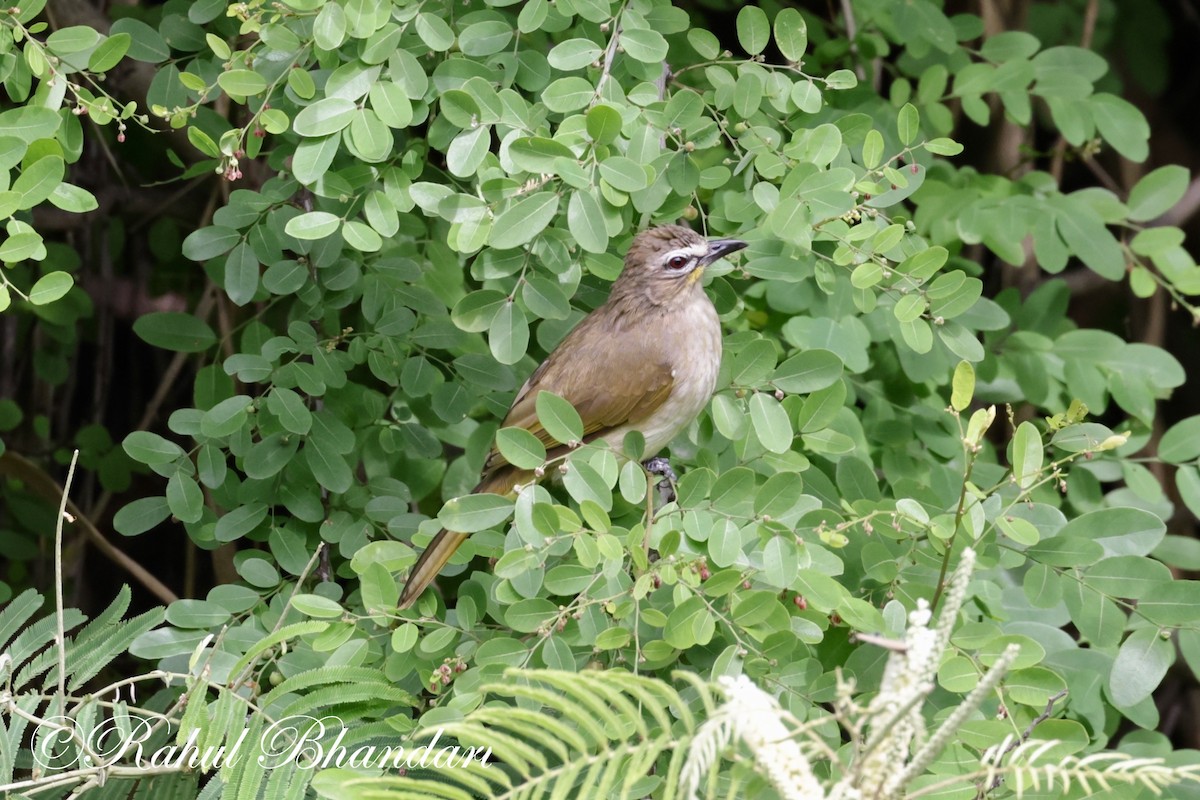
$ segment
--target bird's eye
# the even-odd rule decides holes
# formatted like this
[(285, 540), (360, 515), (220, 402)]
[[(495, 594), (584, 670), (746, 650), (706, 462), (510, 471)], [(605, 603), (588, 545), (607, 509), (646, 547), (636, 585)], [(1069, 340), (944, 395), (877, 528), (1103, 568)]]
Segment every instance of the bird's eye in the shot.
[(667, 266), (674, 270), (678, 270), (684, 268), (689, 263), (689, 259), (686, 257), (681, 255), (677, 255), (668, 260)]

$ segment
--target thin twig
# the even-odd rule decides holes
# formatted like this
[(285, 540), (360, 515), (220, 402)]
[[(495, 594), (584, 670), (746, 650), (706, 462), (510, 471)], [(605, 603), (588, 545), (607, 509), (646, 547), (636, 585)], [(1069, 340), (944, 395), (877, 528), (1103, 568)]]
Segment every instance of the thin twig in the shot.
[[(1080, 39), (1080, 47), (1084, 49), (1090, 49), (1098, 16), (1098, 0), (1088, 0), (1083, 19), (1083, 27)], [(1054, 146), (1052, 160), (1049, 172), (1053, 177), (1056, 184), (1061, 184), (1067, 144), (1065, 137), (1060, 134)]]
[[(179, 598), (172, 591), (145, 568), (109, 541), (74, 503), (68, 500), (67, 509), (79, 524), (90, 542), (106, 556), (127, 572), (162, 601), (169, 604)], [(20, 479), (36, 494), (47, 499), (66, 495), (65, 490), (59, 486), (55, 480), (44, 472), (38, 465), (10, 449), (0, 456), (0, 475), (14, 475)]]
[[(177, 379), (184, 365), (189, 357), (188, 353), (178, 352), (172, 358), (142, 416), (134, 430), (139, 431), (147, 430), (157, 415), (169, 392), (176, 387)], [(216, 301), (217, 286), (210, 283), (206, 288), (193, 315), (202, 320), (206, 319)], [(90, 511), (90, 516), (97, 518), (102, 517), (114, 494), (109, 490), (105, 490)]]
[[(1032, 720), (1022, 733), (1019, 738), (1013, 740), (999, 753), (994, 757), (993, 762), (998, 765), (1004, 756), (1029, 739), (1037, 725), (1051, 718), (1055, 704), (1068, 695), (1068, 690), (1064, 689), (1049, 697), (1044, 711)], [(999, 787), (1002, 781), (1001, 777), (997, 776), (985, 792), (981, 792), (980, 796)]]
[(612, 23), (612, 32), (602, 60), (601, 73), (597, 81), (594, 96), (589, 106), (594, 105), (599, 101), (604, 87), (610, 76), (614, 62), (619, 41), (622, 30), (621, 17), (625, 9), (624, 3), (621, 8), (613, 18)]
[(856, 22), (853, 14), (853, 10), (851, 0), (841, 0), (841, 5), (846, 29), (847, 39), (850, 45), (850, 51), (856, 56), (855, 72), (860, 82), (865, 80), (865, 70), (859, 57), (859, 50), (855, 42), (856, 32)]
[(73, 453), (61, 497), (55, 532), (55, 588), (57, 641), (58, 653), (58, 694), (59, 714), (65, 714), (66, 658), (63, 591), (64, 583), (62, 563), (63, 539), (63, 528), (67, 515), (68, 497), (80, 451), (76, 449)]

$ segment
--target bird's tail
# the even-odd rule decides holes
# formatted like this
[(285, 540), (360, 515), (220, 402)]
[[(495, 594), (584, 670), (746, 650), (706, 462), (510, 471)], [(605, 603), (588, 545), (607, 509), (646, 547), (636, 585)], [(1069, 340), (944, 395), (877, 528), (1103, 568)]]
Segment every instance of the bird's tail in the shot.
[(414, 603), (446, 564), (468, 535), (443, 529), (433, 539), (412, 568), (400, 596), (399, 609), (407, 608)]
[[(466, 538), (468, 534), (442, 529), (431, 541), (412, 568), (400, 595), (399, 608), (403, 609), (411, 606), (444, 567)], [(522, 483), (532, 478), (533, 473), (510, 468), (500, 470), (484, 478), (472, 493), (509, 494), (518, 483)]]

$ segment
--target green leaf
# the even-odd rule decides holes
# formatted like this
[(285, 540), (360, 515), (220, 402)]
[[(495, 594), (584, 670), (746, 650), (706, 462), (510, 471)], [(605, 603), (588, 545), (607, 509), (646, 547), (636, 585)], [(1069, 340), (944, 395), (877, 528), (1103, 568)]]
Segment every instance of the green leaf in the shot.
[(316, 137), (325, 136), (339, 131), (350, 125), (357, 109), (355, 102), (346, 98), (328, 96), (302, 109), (293, 120), (293, 128), (296, 133), (305, 137)]
[(1140, 179), (1130, 192), (1128, 203), (1129, 219), (1139, 222), (1149, 222), (1170, 210), (1183, 196), (1189, 184), (1189, 174), (1186, 168), (1176, 165), (1169, 165), (1155, 169)]
[(234, 69), (219, 74), (217, 78), (218, 86), (228, 94), (241, 97), (254, 96), (266, 90), (268, 84), (263, 76), (252, 70), (244, 69)]
[(597, 104), (588, 110), (586, 118), (586, 127), (588, 135), (598, 144), (604, 145), (611, 144), (620, 134), (623, 123), (620, 113), (614, 107), (604, 104)]
[(1069, 521), (1058, 534), (1064, 537), (1076, 537), (1090, 540), (1102, 546), (1107, 555), (1148, 555), (1162, 540), (1165, 535), (1165, 525), (1161, 519), (1145, 510), (1129, 507), (1116, 507), (1091, 511)]
[(751, 55), (757, 55), (765, 49), (770, 37), (770, 26), (765, 12), (756, 5), (744, 5), (739, 12), (736, 21), (736, 31), (738, 40), (744, 50)]
[(774, 33), (777, 46), (784, 57), (793, 62), (800, 62), (807, 48), (808, 40), (807, 27), (805, 19), (797, 9), (790, 7), (785, 7), (779, 11), (774, 22)]
[(916, 138), (920, 131), (919, 114), (915, 106), (910, 103), (906, 103), (899, 112), (897, 121), (898, 133), (901, 143), (906, 146), (911, 144)]
[(110, 37), (119, 34), (125, 34), (131, 37), (128, 53), (130, 58), (140, 61), (152, 63), (160, 63), (170, 57), (170, 49), (163, 38), (156, 29), (134, 17), (123, 17), (114, 21), (110, 30)]
[(415, 25), (418, 36), (430, 49), (439, 52), (447, 51), (454, 43), (455, 39), (453, 30), (440, 16), (429, 12), (423, 12), (417, 15)]
[(1170, 463), (1180, 464), (1195, 461), (1200, 455), (1200, 414), (1185, 419), (1171, 426), (1163, 435), (1158, 446), (1158, 455), (1161, 459)]
[(93, 72), (102, 73), (109, 71), (119, 63), (130, 49), (132, 42), (132, 37), (127, 33), (116, 33), (109, 36), (94, 49), (88, 60), (88, 69)]
[(1004, 515), (997, 518), (996, 524), (1004, 534), (1018, 544), (1028, 547), (1037, 544), (1040, 539), (1040, 532), (1033, 524), (1021, 518)]
[(152, 312), (141, 316), (133, 324), (134, 332), (147, 343), (168, 350), (187, 353), (203, 352), (216, 343), (218, 337), (207, 323), (191, 315), (177, 312)]
[(590, 39), (582, 38), (571, 38), (563, 41), (554, 46), (547, 55), (547, 59), (551, 67), (558, 70), (567, 71), (574, 71), (588, 66), (599, 59), (604, 51), (603, 47)]
[(549, 84), (542, 93), (542, 101), (548, 110), (555, 112), (564, 113), (575, 111), (585, 107), (596, 95), (595, 88), (590, 82), (582, 78), (573, 76), (559, 79)]
[(1018, 427), (1013, 439), (1012, 458), (1013, 475), (1022, 490), (1027, 491), (1041, 478), (1044, 454), (1041, 438), (1036, 426), (1029, 422), (1023, 422)]
[(607, 158), (599, 164), (601, 177), (613, 187), (625, 192), (634, 192), (645, 188), (647, 184), (647, 176), (641, 165), (629, 158), (623, 156), (615, 155)]
[(535, 401), (535, 409), (538, 420), (542, 427), (555, 441), (566, 444), (582, 441), (584, 433), (582, 419), (569, 401), (547, 391), (539, 391)]
[(169, 605), (165, 613), (165, 618), (171, 625), (181, 628), (206, 629), (222, 625), (230, 619), (231, 612), (216, 602), (194, 599), (181, 599), (173, 602)]
[(242, 306), (252, 301), (259, 285), (259, 262), (248, 242), (240, 242), (230, 253), (225, 264), (224, 286), (229, 298), (235, 305)]
[(949, 138), (937, 138), (927, 141), (924, 145), (925, 149), (932, 154), (944, 156), (952, 156), (957, 155), (963, 151), (963, 146)]
[(500, 20), (485, 20), (468, 25), (459, 35), (459, 49), (464, 55), (475, 58), (493, 55), (505, 49), (513, 38), (513, 28), (508, 22)]
[(781, 404), (773, 396), (759, 391), (750, 398), (749, 405), (751, 420), (756, 436), (765, 449), (774, 453), (784, 453), (791, 449), (792, 441), (794, 435), (788, 415)]
[[(486, 156), (490, 139), (489, 129), (484, 125), (470, 130), (464, 131), (453, 139), (446, 151), (447, 166), (451, 173), (457, 177), (468, 177), (474, 174)], [(383, 158), (391, 148), (391, 137), (389, 132), (388, 144), (379, 160)]]
[(166, 493), (167, 502), (172, 514), (181, 521), (187, 523), (195, 523), (201, 519), (203, 511), (203, 495), (195, 480), (181, 472), (176, 472), (168, 481)]
[(910, 323), (921, 318), (926, 310), (926, 298), (920, 294), (908, 294), (901, 297), (896, 303), (893, 309), (895, 318), (902, 323)]
[(25, 168), (12, 184), (12, 190), (19, 195), (18, 208), (22, 210), (29, 209), (49, 198), (57, 186), (62, 182), (65, 172), (65, 161), (57, 156), (48, 155), (42, 157)]
[(791, 100), (803, 113), (814, 114), (820, 112), (823, 104), (823, 96), (819, 87), (811, 80), (802, 80), (793, 84), (790, 93)]
[(1089, 539), (1078, 536), (1079, 530), (1074, 537), (1058, 535), (1044, 539), (1027, 551), (1027, 555), (1039, 562), (1050, 566), (1069, 567), (1082, 567), (1097, 562), (1105, 555), (1104, 548)]
[(135, 536), (150, 530), (166, 519), (171, 513), (169, 506), (165, 497), (148, 497), (133, 501), (120, 509), (113, 518), (113, 526), (116, 531), (126, 536)]
[(80, 187), (64, 182), (55, 187), (49, 198), (50, 203), (62, 210), (77, 213), (84, 213), (95, 210), (98, 206), (98, 201), (92, 193)]
[(1138, 613), (1157, 625), (1174, 626), (1194, 624), (1196, 617), (1196, 609), (1200, 607), (1200, 581), (1192, 580), (1175, 580), (1165, 583), (1160, 583), (1146, 591), (1138, 602)]
[(546, 449), (540, 440), (524, 428), (508, 427), (499, 429), (496, 436), (496, 445), (500, 452), (510, 464), (525, 469), (533, 469), (543, 464), (546, 459)]
[(201, 420), (201, 432), (206, 436), (213, 438), (219, 438), (231, 435), (241, 429), (247, 420), (248, 409), (252, 403), (252, 399), (245, 395), (235, 395), (219, 402), (205, 412)]
[(557, 213), (559, 198), (554, 192), (540, 192), (524, 198), (511, 205), (496, 217), (489, 240), (491, 247), (504, 249), (517, 247), (530, 241), (544, 230)]
[(988, 37), (984, 42), (980, 51), (982, 56), (990, 62), (1002, 62), (1017, 59), (1026, 59), (1031, 57), (1040, 49), (1041, 43), (1034, 35), (1021, 31), (1007, 31)]
[(736, 355), (733, 361), (732, 376), (733, 385), (738, 386), (755, 387), (767, 379), (774, 369), (776, 358), (775, 346), (768, 339), (758, 339), (752, 341), (740, 351)]
[(513, 499), (493, 494), (473, 494), (447, 501), (438, 514), (438, 521), (448, 530), (464, 533), (471, 533), (496, 526), (508, 519), (513, 514)]
[[(412, 103), (402, 87), (391, 81), (379, 81), (371, 85), (368, 95), (371, 107), (379, 119), (390, 128), (406, 128), (411, 124), (413, 117)], [(291, 74), (297, 72), (293, 70)]]
[(215, 225), (199, 229), (193, 232), (183, 241), (182, 250), (184, 256), (194, 261), (202, 262), (228, 252), (242, 239), (242, 235), (235, 229)]
[(299, 435), (307, 435), (311, 429), (313, 417), (312, 413), (306, 405), (300, 395), (293, 390), (285, 387), (275, 386), (267, 396), (266, 401), (267, 409), (276, 416), (280, 423), (287, 431)]
[(184, 455), (183, 449), (178, 445), (156, 434), (146, 431), (135, 431), (126, 436), (122, 443), (122, 449), (134, 460), (147, 465), (153, 465), (171, 463)]
[(334, 2), (324, 4), (313, 23), (313, 34), (316, 45), (322, 49), (332, 51), (337, 49), (344, 43), (347, 33), (347, 22), (345, 10), (341, 4)]
[(29, 301), (34, 305), (45, 305), (61, 298), (67, 294), (74, 284), (73, 277), (68, 273), (60, 271), (55, 271), (42, 276), (33, 286), (28, 293)]
[(644, 28), (632, 28), (621, 31), (620, 42), (628, 55), (638, 61), (653, 64), (663, 63), (667, 55), (668, 45), (666, 40), (659, 32)]
[(232, 56), (232, 50), (228, 42), (214, 34), (208, 32), (205, 36), (206, 42), (213, 53), (219, 60), (228, 61)]
[(747, 420), (745, 411), (729, 394), (719, 394), (713, 397), (712, 406), (712, 415), (714, 424), (718, 432), (732, 441), (737, 441), (745, 435), (747, 428)]
[(608, 234), (604, 224), (603, 213), (599, 202), (589, 190), (576, 190), (571, 196), (568, 206), (568, 226), (572, 235), (583, 250), (592, 253), (602, 253), (607, 250)]
[(0, 246), (0, 260), (6, 263), (13, 263), (29, 259), (40, 260), (45, 258), (46, 251), (42, 237), (34, 231), (22, 231), (8, 237)]
[(102, 34), (90, 27), (78, 25), (59, 29), (49, 35), (46, 40), (46, 46), (57, 54), (64, 55), (80, 52), (96, 46)]
[(848, 69), (838, 69), (826, 76), (825, 80), (828, 88), (832, 90), (847, 90), (856, 87), (858, 82), (857, 77), (854, 72)]
[(339, 603), (327, 597), (308, 593), (295, 594), (290, 599), (290, 604), (304, 615), (318, 619), (334, 619), (342, 617), (345, 611)]
[(900, 323), (902, 338), (907, 346), (917, 353), (922, 354), (928, 353), (932, 349), (933, 341), (932, 331), (928, 323), (923, 319), (918, 318), (910, 321)]
[(1091, 270), (1110, 280), (1121, 280), (1125, 273), (1125, 259), (1118, 242), (1093, 209), (1072, 198), (1061, 198), (1055, 218), (1057, 228), (1067, 245)]
[(843, 368), (843, 361), (835, 353), (820, 349), (808, 349), (786, 360), (776, 368), (771, 383), (780, 390), (791, 393), (807, 394), (828, 387), (840, 379)]
[[(558, 613), (558, 606), (544, 598), (531, 598), (519, 601), (508, 608), (504, 614), (505, 623), (513, 630), (523, 633), (531, 633), (537, 631), (543, 626), (554, 621)], [(597, 638), (596, 647), (604, 649)], [(610, 633), (622, 629), (608, 629)], [(626, 639), (629, 631), (625, 631)]]
[(1097, 128), (1102, 136), (1122, 155), (1135, 162), (1143, 162), (1149, 154), (1148, 144), (1150, 130), (1145, 118), (1136, 106), (1117, 96), (1105, 93), (1096, 93), (1088, 99)]
[(525, 313), (519, 305), (511, 301), (506, 301), (497, 311), (489, 326), (488, 342), (493, 356), (502, 364), (514, 364), (524, 356), (528, 348), (529, 336), (529, 328)]
[[(372, 109), (358, 109), (354, 115), (350, 125), (350, 142), (354, 147), (354, 154), (362, 160), (372, 163), (384, 161), (394, 148), (393, 136), (389, 128)], [(487, 128), (478, 129), (484, 155), (487, 150)]]
[(353, 483), (354, 476), (344, 456), (336, 451), (329, 443), (311, 437), (305, 444), (303, 451), (305, 462), (320, 485), (328, 491), (339, 494), (348, 490)]
[(564, 158), (573, 161), (577, 160), (572, 150), (566, 145), (556, 140), (543, 137), (522, 137), (512, 141), (509, 146), (509, 154), (516, 166), (523, 170), (536, 173), (549, 172), (554, 170), (555, 159)]
[(1163, 584), (1170, 583), (1173, 579), (1170, 569), (1160, 562), (1143, 556), (1116, 556), (1102, 560), (1087, 570), (1084, 579), (1088, 585), (1109, 596), (1130, 599), (1140, 599)]
[(341, 226), (341, 220), (338, 216), (328, 212), (320, 211), (312, 211), (301, 214), (290, 219), (285, 226), (284, 231), (289, 235), (302, 240), (313, 240), (322, 239), (331, 235)]
[(1175, 658), (1175, 649), (1169, 640), (1161, 637), (1155, 628), (1143, 628), (1133, 632), (1122, 644), (1113, 663), (1108, 682), (1108, 693), (1117, 707), (1129, 707), (1149, 697), (1158, 686)]
[(974, 394), (976, 377), (973, 365), (966, 361), (960, 361), (955, 370), (952, 380), (951, 406), (957, 411), (962, 412), (970, 405)]
[(878, 130), (871, 129), (867, 134), (863, 145), (862, 154), (863, 165), (869, 169), (875, 169), (882, 163), (884, 142), (882, 135)]

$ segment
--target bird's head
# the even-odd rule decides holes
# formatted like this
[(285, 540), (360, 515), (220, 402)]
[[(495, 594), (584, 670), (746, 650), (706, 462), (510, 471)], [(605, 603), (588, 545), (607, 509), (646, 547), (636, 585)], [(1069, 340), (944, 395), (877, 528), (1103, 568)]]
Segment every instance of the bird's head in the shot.
[(697, 285), (705, 267), (722, 257), (746, 247), (748, 243), (735, 239), (707, 239), (688, 228), (676, 225), (666, 225), (641, 231), (634, 239), (626, 255), (624, 269), (618, 282), (630, 286), (636, 286), (651, 297), (665, 299), (676, 296), (684, 289)]

